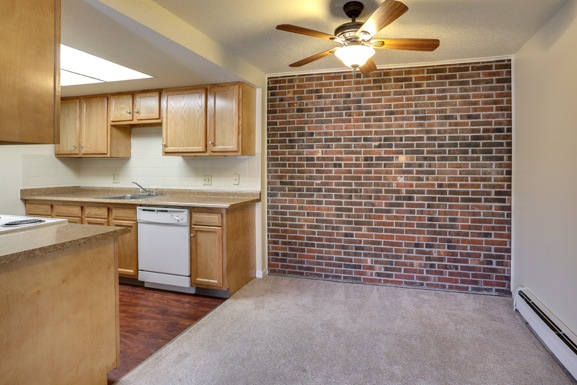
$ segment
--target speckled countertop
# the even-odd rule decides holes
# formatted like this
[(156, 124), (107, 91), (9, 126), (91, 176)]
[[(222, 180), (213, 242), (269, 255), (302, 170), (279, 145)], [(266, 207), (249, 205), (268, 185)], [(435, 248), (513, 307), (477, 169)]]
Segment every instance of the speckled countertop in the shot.
[(124, 228), (93, 225), (83, 225), (62, 223), (46, 226), (41, 226), (22, 231), (7, 233), (0, 235), (0, 266), (12, 263), (29, 260), (38, 257), (51, 253), (56, 252), (122, 235), (129, 232), (129, 228)]
[(194, 207), (202, 207), (227, 209), (246, 204), (260, 202), (260, 191), (227, 191), (180, 189), (157, 189), (158, 196), (148, 198), (133, 200), (103, 199), (102, 197), (125, 194), (135, 194), (140, 191), (136, 188), (106, 188), (71, 186), (65, 187), (21, 189), (21, 199), (38, 201), (57, 202), (97, 203), (112, 204), (122, 204), (138, 206)]

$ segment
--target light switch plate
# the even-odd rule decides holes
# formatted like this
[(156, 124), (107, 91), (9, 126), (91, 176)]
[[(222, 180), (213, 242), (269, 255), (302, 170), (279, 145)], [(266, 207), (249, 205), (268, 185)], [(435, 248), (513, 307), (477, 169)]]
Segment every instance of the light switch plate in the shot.
[(240, 178), (239, 174), (234, 174), (233, 177), (233, 183), (231, 184), (235, 185), (239, 185), (240, 183)]
[(113, 184), (117, 184), (120, 183), (120, 179), (119, 174), (113, 174), (112, 177), (112, 182)]
[(210, 175), (206, 175), (204, 176), (203, 177), (203, 185), (208, 186), (212, 185), (212, 176)]

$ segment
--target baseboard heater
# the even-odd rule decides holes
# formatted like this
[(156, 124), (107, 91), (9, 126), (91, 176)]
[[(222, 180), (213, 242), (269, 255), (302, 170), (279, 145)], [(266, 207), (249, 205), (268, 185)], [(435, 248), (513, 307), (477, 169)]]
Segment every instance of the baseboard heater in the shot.
[(519, 288), (516, 292), (514, 303), (515, 308), (523, 317), (541, 340), (573, 377), (577, 380), (577, 336), (570, 330), (550, 311), (528, 290), (524, 288)]

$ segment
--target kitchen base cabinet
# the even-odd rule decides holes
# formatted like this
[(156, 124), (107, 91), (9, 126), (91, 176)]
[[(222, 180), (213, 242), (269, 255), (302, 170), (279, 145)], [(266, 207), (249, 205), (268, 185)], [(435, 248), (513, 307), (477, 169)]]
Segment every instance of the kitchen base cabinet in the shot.
[(78, 205), (70, 205), (54, 204), (52, 210), (52, 217), (58, 218), (67, 219), (69, 223), (73, 223), (80, 224), (82, 223), (82, 206)]
[(106, 226), (109, 222), (108, 215), (108, 208), (103, 206), (84, 206), (84, 210), (82, 223), (85, 224), (102, 225)]
[(80, 205), (59, 203), (49, 204), (31, 201), (26, 202), (26, 214), (32, 216), (53, 217), (67, 219), (69, 223), (112, 226), (130, 228), (130, 233), (119, 236), (117, 240), (118, 254), (118, 275), (127, 278), (138, 278), (138, 235), (136, 217), (136, 208), (132, 207), (114, 207), (91, 205)]
[(193, 285), (200, 288), (228, 291), (232, 295), (238, 290), (255, 277), (255, 261), (256, 257), (255, 234), (256, 225), (255, 220), (255, 206), (252, 204), (226, 210), (210, 209), (191, 209), (191, 272)]
[(112, 226), (130, 228), (130, 233), (118, 237), (117, 246), (119, 250), (118, 255), (118, 272), (119, 276), (127, 278), (138, 278), (138, 234), (136, 218), (136, 208), (127, 208), (113, 207), (111, 209), (109, 225)]
[(0, 355), (0, 384), (15, 384), (106, 385), (107, 373), (118, 365), (119, 359), (118, 281), (115, 271), (115, 246), (113, 237), (43, 255), (26, 260), (3, 265), (0, 271), (0, 307), (2, 311), (0, 326), (2, 333)]
[(52, 204), (26, 202), (26, 215), (30, 216), (43, 217), (52, 217)]

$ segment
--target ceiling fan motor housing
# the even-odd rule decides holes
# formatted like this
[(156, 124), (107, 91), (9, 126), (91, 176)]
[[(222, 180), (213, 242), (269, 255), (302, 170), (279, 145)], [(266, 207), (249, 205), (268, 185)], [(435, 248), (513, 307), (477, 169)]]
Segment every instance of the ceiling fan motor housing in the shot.
[(356, 34), (358, 30), (364, 23), (358, 22), (349, 22), (343, 24), (339, 26), (335, 29), (334, 35), (343, 39), (346, 41), (353, 41), (357, 40)]
[(353, 21), (346, 23), (342, 24), (335, 29), (334, 34), (336, 36), (347, 42), (354, 42), (359, 40), (356, 34), (363, 24), (363, 23), (356, 21), (356, 18), (360, 16), (364, 8), (364, 6), (361, 2), (357, 1), (351, 1), (346, 3), (343, 7), (345, 14)]

